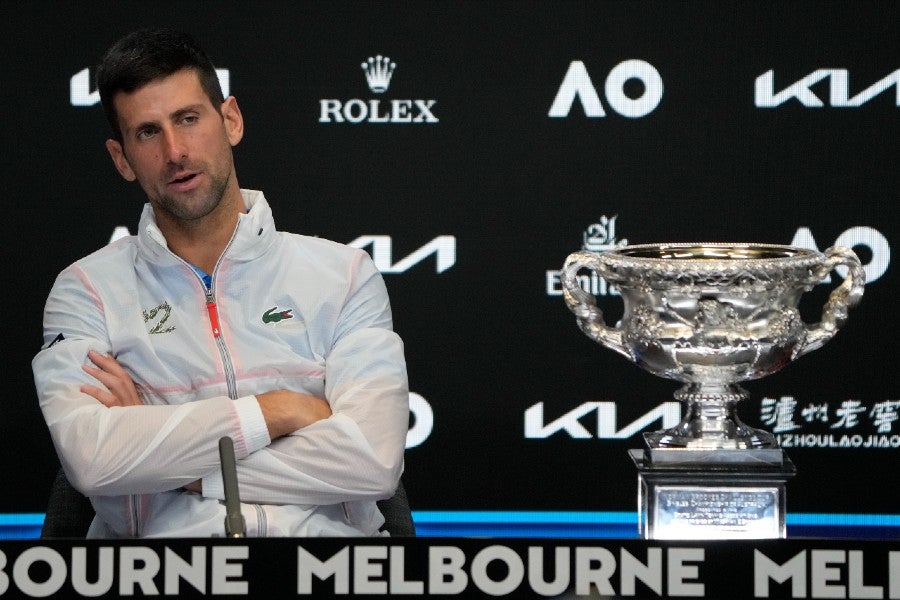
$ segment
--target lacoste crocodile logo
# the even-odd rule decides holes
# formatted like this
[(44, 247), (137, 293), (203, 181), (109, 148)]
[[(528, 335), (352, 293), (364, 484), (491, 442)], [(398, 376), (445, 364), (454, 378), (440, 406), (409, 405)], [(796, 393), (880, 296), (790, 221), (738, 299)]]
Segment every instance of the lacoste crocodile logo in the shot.
[(144, 309), (143, 314), (144, 322), (152, 325), (148, 330), (148, 334), (160, 334), (169, 333), (177, 329), (173, 326), (165, 326), (171, 314), (171, 307), (167, 301), (152, 309)]
[(293, 309), (289, 309), (276, 312), (279, 308), (275, 306), (265, 312), (262, 316), (263, 323), (277, 323), (285, 319), (290, 319), (294, 317), (291, 313)]

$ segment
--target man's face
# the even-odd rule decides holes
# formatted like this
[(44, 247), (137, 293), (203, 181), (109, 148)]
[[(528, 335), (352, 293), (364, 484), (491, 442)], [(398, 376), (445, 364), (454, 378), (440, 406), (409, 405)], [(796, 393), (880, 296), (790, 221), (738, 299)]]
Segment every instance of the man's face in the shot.
[(218, 206), (226, 193), (234, 193), (237, 189), (231, 147), (239, 142), (243, 133), (242, 118), (234, 98), (227, 99), (218, 112), (203, 90), (194, 70), (184, 69), (167, 77), (148, 83), (131, 93), (118, 92), (114, 99), (123, 141), (107, 140), (107, 147), (120, 174), (129, 181), (137, 180), (157, 212), (181, 222), (195, 221), (208, 215)]

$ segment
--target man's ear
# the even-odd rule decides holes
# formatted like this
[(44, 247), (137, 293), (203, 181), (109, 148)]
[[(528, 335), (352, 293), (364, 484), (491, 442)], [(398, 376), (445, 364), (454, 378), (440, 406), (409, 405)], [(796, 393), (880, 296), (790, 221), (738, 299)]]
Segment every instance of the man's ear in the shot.
[(243, 136), (244, 130), (244, 124), (242, 114), (234, 96), (231, 96), (225, 100), (221, 106), (221, 112), (228, 140), (231, 145), (235, 146), (239, 143)]
[(109, 138), (106, 142), (106, 147), (110, 155), (117, 170), (124, 179), (128, 181), (135, 181), (136, 177), (124, 153), (122, 145), (119, 141)]

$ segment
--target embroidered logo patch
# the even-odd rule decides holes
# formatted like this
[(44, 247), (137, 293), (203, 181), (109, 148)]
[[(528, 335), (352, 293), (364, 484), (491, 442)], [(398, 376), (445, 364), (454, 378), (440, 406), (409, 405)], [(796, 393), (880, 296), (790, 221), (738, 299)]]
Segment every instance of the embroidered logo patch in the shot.
[(162, 304), (152, 309), (144, 309), (143, 314), (144, 322), (149, 325), (148, 334), (158, 334), (169, 333), (177, 329), (173, 326), (167, 326), (166, 324), (171, 314), (171, 307), (167, 301)]
[(266, 311), (262, 316), (263, 323), (277, 323), (283, 320), (293, 318), (292, 311), (294, 309), (288, 309), (279, 311), (277, 305)]

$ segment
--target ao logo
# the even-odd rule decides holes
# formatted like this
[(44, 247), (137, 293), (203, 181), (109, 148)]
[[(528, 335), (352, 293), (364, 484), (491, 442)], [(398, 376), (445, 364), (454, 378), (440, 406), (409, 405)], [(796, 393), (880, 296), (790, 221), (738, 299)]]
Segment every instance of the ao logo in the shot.
[[(834, 245), (847, 247), (852, 249), (858, 247), (867, 247), (871, 253), (871, 258), (864, 268), (866, 275), (866, 284), (871, 283), (881, 277), (886, 271), (890, 262), (890, 248), (887, 240), (882, 233), (875, 229), (863, 226), (857, 226), (844, 231), (835, 241)], [(820, 250), (809, 228), (801, 227), (797, 231), (790, 245), (816, 250)], [(846, 267), (838, 267), (837, 270), (840, 277), (845, 277), (847, 273)]]
[[(604, 90), (607, 102), (614, 111), (623, 116), (631, 118), (643, 117), (655, 110), (661, 100), (663, 92), (663, 81), (658, 71), (647, 62), (636, 59), (622, 61), (610, 71), (605, 81)], [(586, 117), (605, 117), (606, 113), (585, 66), (582, 61), (572, 61), (549, 111), (548, 117), (567, 117), (576, 98), (580, 99)], [(639, 80), (645, 89), (639, 98), (631, 98), (625, 93), (624, 86), (630, 80)]]

